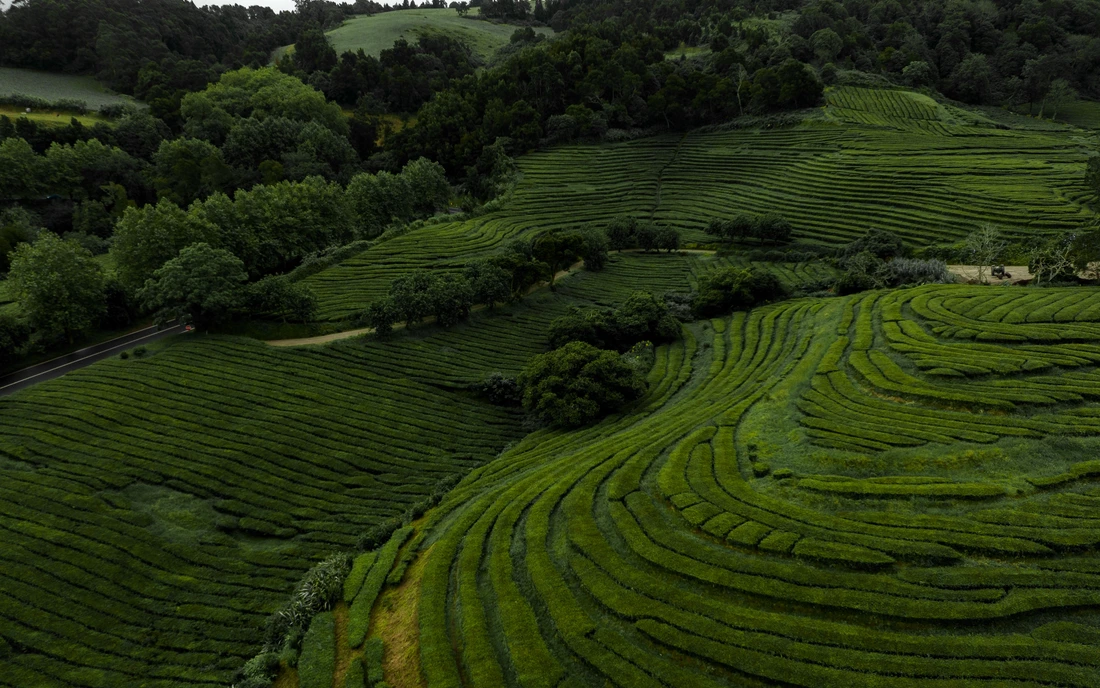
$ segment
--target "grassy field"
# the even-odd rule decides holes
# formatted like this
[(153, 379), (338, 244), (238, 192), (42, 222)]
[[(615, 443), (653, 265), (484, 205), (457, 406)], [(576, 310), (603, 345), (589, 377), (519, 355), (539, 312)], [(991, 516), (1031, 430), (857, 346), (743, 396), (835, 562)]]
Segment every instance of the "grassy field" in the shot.
[(998, 224), (1012, 237), (1077, 228), (1092, 212), (1084, 206), (1093, 200), (1082, 183), (1086, 150), (1079, 130), (1053, 125), (1054, 130), (1006, 129), (984, 116), (942, 106), (927, 97), (911, 92), (846, 88), (832, 90), (821, 115), (789, 128), (697, 131), (684, 135), (666, 135), (601, 146), (568, 146), (529, 155), (519, 161), (523, 177), (510, 201), (499, 211), (472, 220), (431, 224), (386, 242), (305, 280), (321, 297), (321, 319), (345, 318), (385, 291), (390, 280), (417, 265), (452, 270), (476, 256), (498, 249), (507, 239), (551, 228), (606, 222), (621, 213), (645, 217), (679, 228), (687, 242), (709, 240), (701, 230), (711, 218), (779, 212), (792, 221), (798, 239), (826, 243), (848, 242), (873, 227), (894, 231), (915, 245), (957, 240), (985, 221)]
[[(339, 27), (326, 33), (332, 46), (340, 53), (349, 50), (355, 51), (361, 49), (367, 54), (377, 57), (384, 49), (391, 48), (396, 40), (403, 38), (414, 44), (422, 35), (441, 34), (460, 40), (469, 46), (474, 53), (484, 61), (488, 60), (495, 51), (507, 44), (516, 27), (511, 25), (493, 23), (472, 18), (478, 10), (473, 10), (470, 17), (461, 17), (452, 9), (414, 9), (387, 12), (368, 16), (359, 16), (346, 21)], [(293, 46), (287, 46), (278, 50), (274, 56), (275, 61)], [(540, 26), (536, 32), (550, 34), (551, 30)]]
[[(132, 97), (114, 93), (91, 77), (71, 75), (23, 69), (0, 67), (0, 96), (19, 95), (33, 96), (52, 102), (62, 99), (73, 99), (83, 101), (93, 110), (108, 105), (137, 103)], [(66, 116), (65, 123), (69, 122)]]

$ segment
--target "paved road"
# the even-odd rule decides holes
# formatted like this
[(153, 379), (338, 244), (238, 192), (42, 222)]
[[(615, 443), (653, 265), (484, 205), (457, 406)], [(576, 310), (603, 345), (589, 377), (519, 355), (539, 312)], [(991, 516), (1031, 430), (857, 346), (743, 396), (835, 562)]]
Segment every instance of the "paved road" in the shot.
[(185, 327), (181, 325), (171, 325), (159, 330), (153, 326), (104, 342), (71, 353), (31, 367), (0, 377), (0, 396), (8, 395), (42, 381), (56, 378), (140, 344), (147, 344), (167, 336), (185, 332)]

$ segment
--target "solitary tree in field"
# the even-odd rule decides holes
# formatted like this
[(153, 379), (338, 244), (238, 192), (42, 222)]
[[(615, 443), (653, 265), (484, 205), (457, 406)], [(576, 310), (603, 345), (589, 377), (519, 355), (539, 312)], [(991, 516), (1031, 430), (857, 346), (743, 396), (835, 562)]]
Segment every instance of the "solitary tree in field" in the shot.
[(1053, 108), (1053, 113), (1051, 119), (1057, 119), (1057, 115), (1061, 107), (1073, 101), (1077, 98), (1077, 93), (1066, 79), (1059, 78), (1052, 81), (1044, 102), (1044, 107), (1049, 106)]
[(985, 283), (985, 269), (999, 259), (1005, 245), (1000, 231), (996, 226), (986, 223), (968, 235), (965, 241), (966, 252), (978, 267), (978, 283)]

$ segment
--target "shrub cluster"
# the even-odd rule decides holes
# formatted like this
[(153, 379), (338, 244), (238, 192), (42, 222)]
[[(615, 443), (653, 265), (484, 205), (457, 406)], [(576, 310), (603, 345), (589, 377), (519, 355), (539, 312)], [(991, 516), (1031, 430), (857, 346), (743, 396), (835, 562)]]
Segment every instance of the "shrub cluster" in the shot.
[(906, 258), (908, 251), (900, 237), (883, 230), (871, 229), (861, 237), (850, 243), (841, 250), (836, 264), (845, 272), (836, 281), (835, 290), (838, 295), (846, 295), (870, 289), (934, 283), (950, 283), (956, 281), (943, 260), (934, 257), (918, 258)]
[(565, 427), (577, 427), (591, 422), (617, 410), (643, 394), (646, 388), (645, 380), (636, 368), (614, 351), (602, 350), (584, 342), (573, 341), (558, 349), (533, 357), (516, 381), (523, 391), (522, 401), (524, 409), (544, 422)]
[(787, 295), (786, 290), (774, 274), (750, 268), (738, 268), (730, 267), (713, 271), (700, 279), (699, 287), (693, 303), (694, 314), (698, 317), (710, 317), (727, 313), (737, 310), (746, 310), (758, 305), (783, 298)]
[(750, 238), (758, 240), (762, 244), (766, 243), (777, 244), (787, 243), (791, 241), (793, 236), (793, 228), (790, 222), (782, 216), (775, 214), (766, 214), (759, 216), (739, 215), (729, 219), (715, 219), (709, 222), (705, 229), (708, 234), (730, 241), (743, 241)]
[(352, 560), (350, 554), (333, 554), (310, 569), (302, 579), (289, 602), (269, 618), (265, 634), (266, 640), (265, 648), (268, 653), (299, 649), (302, 637), (310, 621), (317, 613), (331, 608), (341, 598), (344, 581), (351, 569)]
[(659, 226), (649, 221), (627, 216), (620, 216), (613, 219), (606, 228), (606, 234), (610, 250), (618, 250), (641, 249), (645, 251), (654, 251), (665, 250), (670, 252), (679, 248), (681, 242), (679, 232), (673, 228), (665, 226)]
[(551, 324), (549, 330), (549, 341), (552, 348), (559, 348), (571, 342), (583, 342), (598, 348), (625, 352), (638, 343), (644, 341), (660, 343), (673, 341), (680, 336), (680, 323), (670, 312), (667, 303), (647, 292), (638, 291), (633, 293), (622, 305), (614, 309), (576, 309), (568, 315), (557, 318)]
[(473, 391), (484, 397), (492, 404), (502, 406), (518, 406), (522, 400), (522, 393), (515, 378), (509, 377), (498, 371), (493, 373), (483, 380), (472, 386)]

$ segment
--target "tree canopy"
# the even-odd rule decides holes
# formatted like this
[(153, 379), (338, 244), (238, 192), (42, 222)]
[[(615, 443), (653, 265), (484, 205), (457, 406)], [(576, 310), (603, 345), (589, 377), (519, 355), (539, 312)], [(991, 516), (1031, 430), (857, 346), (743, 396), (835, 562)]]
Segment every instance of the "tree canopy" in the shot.
[(629, 402), (641, 396), (646, 388), (645, 381), (635, 367), (624, 361), (616, 352), (599, 349), (587, 343), (575, 341), (550, 352), (534, 356), (516, 380), (522, 391), (522, 401), (524, 409), (547, 423), (568, 427), (584, 425), (620, 409)]

